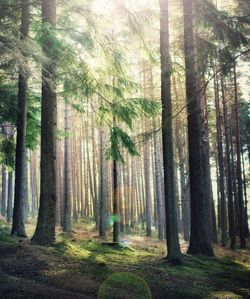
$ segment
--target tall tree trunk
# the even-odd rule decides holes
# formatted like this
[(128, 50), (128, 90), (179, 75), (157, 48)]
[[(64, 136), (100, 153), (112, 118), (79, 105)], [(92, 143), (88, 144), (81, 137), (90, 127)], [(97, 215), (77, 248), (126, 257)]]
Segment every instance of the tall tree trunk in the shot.
[(168, 13), (169, 5), (168, 1), (160, 0), (160, 43), (161, 65), (161, 90), (162, 112), (162, 131), (163, 153), (164, 178), (165, 194), (166, 225), (167, 245), (168, 252), (167, 257), (168, 261), (173, 264), (177, 264), (181, 263), (181, 252), (179, 242), (177, 222), (176, 203), (175, 194), (174, 161), (173, 139), (172, 124), (172, 110), (171, 87), (171, 64), (169, 44), (169, 17)]
[[(19, 74), (18, 97), (18, 104), (17, 127), (16, 156), (15, 175), (15, 186), (14, 201), (13, 218), (12, 229), (11, 234), (14, 235), (26, 237), (25, 227), (24, 222), (25, 222), (24, 217), (25, 202), (24, 195), (24, 176), (25, 170), (26, 148), (25, 141), (27, 121), (26, 120), (28, 102), (27, 91), (28, 93), (28, 88), (27, 84), (28, 76), (24, 71), (20, 70)], [(21, 40), (23, 41), (27, 39), (29, 34), (30, 14), (30, 5), (29, 0), (22, 0), (21, 25)]]
[(120, 233), (119, 226), (119, 206), (118, 189), (118, 176), (117, 171), (118, 173), (117, 162), (115, 161), (113, 161), (113, 242), (119, 242), (120, 236), (119, 231)]
[(99, 231), (99, 236), (102, 237), (106, 237), (107, 219), (107, 192), (106, 194), (107, 188), (107, 175), (108, 175), (107, 171), (107, 167), (105, 157), (105, 140), (104, 136), (105, 132), (101, 127), (100, 132), (100, 172), (99, 181), (100, 179), (99, 186), (99, 196), (100, 210)]
[(240, 245), (241, 249), (246, 247), (245, 220), (245, 212), (244, 208), (243, 191), (242, 175), (241, 166), (241, 158), (240, 147), (241, 149), (240, 140), (240, 122), (238, 104), (238, 97), (237, 78), (236, 67), (236, 63), (234, 63), (234, 93), (235, 107), (236, 129), (236, 143), (237, 165), (237, 172), (238, 192), (239, 214), (239, 223), (240, 241)]
[(155, 172), (155, 181), (157, 209), (157, 213), (158, 223), (157, 225), (158, 229), (158, 238), (159, 240), (163, 240), (163, 209), (161, 191), (161, 167), (160, 150), (159, 152), (160, 144), (159, 140), (156, 135), (155, 133), (153, 137), (154, 145), (154, 152)]
[(231, 248), (234, 249), (236, 248), (236, 240), (235, 219), (235, 212), (233, 200), (233, 196), (232, 175), (232, 166), (230, 147), (230, 135), (228, 117), (228, 110), (225, 93), (225, 88), (223, 78), (222, 76), (221, 81), (221, 87), (223, 106), (224, 121), (225, 139), (226, 153), (227, 169), (227, 186), (228, 208), (229, 228), (229, 232), (231, 240)]
[(94, 122), (94, 114), (92, 110), (91, 124), (92, 136), (92, 155), (93, 175), (94, 196), (93, 201), (94, 211), (94, 215), (96, 227), (97, 229), (99, 226), (99, 215), (98, 200), (97, 181), (97, 171), (96, 162), (97, 158), (96, 149), (96, 140)]
[(181, 198), (182, 216), (184, 240), (189, 242), (190, 234), (190, 204), (189, 185), (188, 187), (186, 183), (185, 172), (185, 159), (183, 150), (184, 150), (182, 145), (178, 144), (177, 145), (180, 167), (180, 174), (181, 194)]
[(23, 195), (24, 201), (24, 219), (25, 223), (27, 223), (30, 210), (29, 197), (29, 181), (28, 164), (28, 151), (26, 147), (25, 156), (25, 167), (23, 183), (24, 185), (24, 197)]
[(249, 238), (250, 234), (249, 230), (248, 217), (248, 208), (247, 191), (246, 179), (245, 170), (245, 163), (244, 159), (243, 148), (241, 148), (242, 167), (243, 177), (244, 196), (245, 206), (245, 229), (246, 237)]
[(226, 220), (227, 222), (226, 213), (226, 209), (224, 185), (224, 167), (223, 150), (222, 141), (221, 120), (221, 116), (219, 98), (218, 81), (217, 76), (215, 76), (214, 83), (215, 106), (216, 108), (216, 122), (217, 142), (218, 162), (218, 166), (219, 170), (218, 174), (219, 178), (219, 196), (218, 201), (219, 209), (219, 213), (218, 217), (220, 217), (220, 221), (219, 221), (221, 228), (221, 244), (222, 246), (226, 246), (227, 233), (226, 228)]
[(206, 196), (209, 186), (207, 186), (203, 171), (203, 151), (204, 129), (204, 121), (202, 116), (199, 87), (199, 81), (197, 77), (198, 72), (196, 46), (196, 42), (194, 32), (194, 0), (183, 0), (184, 14), (184, 45), (185, 55), (186, 77), (186, 92), (187, 100), (188, 122), (189, 159), (190, 184), (191, 216), (191, 231), (190, 242), (188, 250), (189, 253), (194, 254), (213, 255), (213, 249), (209, 240), (208, 230), (207, 215), (205, 210), (207, 206), (207, 200), (209, 200)]
[(33, 217), (36, 215), (37, 211), (37, 190), (37, 177), (36, 160), (35, 153), (31, 153), (33, 154), (30, 154), (30, 179), (31, 197), (32, 197), (31, 202), (31, 213)]
[[(207, 191), (207, 195), (206, 195), (209, 200), (207, 200), (208, 218), (207, 220), (208, 222), (209, 229), (208, 229), (210, 241), (217, 243), (218, 239), (217, 240), (216, 221), (214, 206), (214, 202), (212, 186), (211, 173), (210, 158), (209, 129), (209, 125), (208, 121), (209, 117), (208, 114), (207, 99), (207, 95), (205, 90), (202, 97), (202, 106), (204, 121), (205, 136), (204, 141), (204, 156), (203, 158), (205, 162), (204, 165), (204, 173), (206, 176), (207, 183), (206, 183), (208, 187)], [(202, 87), (205, 83), (205, 80), (202, 81)]]
[(2, 164), (2, 192), (1, 196), (2, 194), (1, 203), (1, 214), (4, 218), (6, 214), (6, 207), (7, 191), (7, 175), (6, 168), (5, 164)]
[(56, 56), (52, 38), (50, 33), (46, 32), (49, 26), (50, 30), (55, 29), (56, 23), (56, 0), (42, 0), (42, 24), (45, 29), (44, 38), (43, 51), (50, 59), (49, 64), (44, 62), (42, 73), (42, 97), (41, 128), (41, 184), (40, 204), (37, 224), (33, 240), (34, 241), (40, 244), (49, 244), (53, 242), (55, 238), (55, 218), (56, 196), (56, 139), (57, 117), (56, 75)]
[(69, 138), (70, 130), (70, 108), (66, 101), (65, 104), (65, 128), (64, 133), (65, 131), (64, 150), (65, 154), (64, 165), (64, 177), (65, 181), (64, 186), (64, 218), (63, 229), (66, 233), (71, 231), (71, 168), (71, 162), (70, 141), (70, 136)]
[(145, 190), (146, 210), (146, 234), (149, 238), (150, 237), (152, 233), (151, 228), (151, 189), (150, 184), (151, 186), (150, 175), (150, 160), (149, 149), (149, 145), (148, 141), (145, 140), (143, 146), (144, 167), (145, 185)]
[(12, 216), (12, 212), (13, 196), (13, 171), (10, 171), (8, 174), (8, 192), (7, 209), (7, 222), (11, 222)]

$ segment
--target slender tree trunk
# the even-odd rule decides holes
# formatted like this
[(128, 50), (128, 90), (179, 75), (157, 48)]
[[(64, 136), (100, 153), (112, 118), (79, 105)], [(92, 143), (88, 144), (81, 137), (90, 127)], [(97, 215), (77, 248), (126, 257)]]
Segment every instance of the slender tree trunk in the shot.
[(28, 151), (26, 148), (25, 155), (25, 165), (24, 178), (23, 182), (24, 186), (24, 220), (26, 224), (28, 222), (28, 218), (30, 210), (29, 197), (29, 183), (28, 162)]
[(30, 184), (32, 201), (31, 202), (31, 211), (33, 218), (37, 212), (37, 175), (36, 163), (35, 158), (36, 160), (35, 153), (31, 153), (33, 154), (30, 154)]
[(243, 193), (243, 189), (241, 165), (241, 158), (240, 147), (241, 149), (240, 140), (240, 122), (238, 104), (238, 95), (237, 80), (236, 67), (236, 63), (234, 63), (234, 93), (235, 107), (236, 129), (236, 144), (237, 166), (237, 172), (238, 192), (239, 214), (239, 221), (240, 243), (240, 247), (245, 249), (246, 245), (245, 223), (245, 213), (244, 206)]
[[(202, 106), (204, 121), (205, 136), (204, 141), (204, 156), (203, 158), (205, 162), (204, 165), (204, 173), (206, 176), (207, 183), (206, 183), (208, 187), (207, 191), (207, 195), (206, 195), (209, 200), (207, 201), (208, 217), (207, 222), (208, 220), (209, 230), (209, 237), (211, 242), (217, 243), (218, 239), (217, 240), (216, 222), (214, 206), (214, 202), (212, 186), (211, 173), (210, 158), (209, 129), (209, 125), (208, 121), (209, 117), (208, 114), (207, 99), (207, 95), (205, 90), (202, 97)], [(205, 84), (205, 80), (202, 81), (202, 86)]]
[(184, 12), (184, 42), (185, 54), (186, 76), (186, 92), (187, 100), (188, 122), (189, 159), (190, 185), (191, 211), (191, 233), (188, 253), (194, 254), (213, 255), (213, 249), (209, 241), (207, 215), (205, 210), (207, 206), (206, 190), (208, 189), (203, 171), (203, 158), (204, 122), (202, 116), (200, 101), (199, 82), (197, 76), (198, 72), (197, 61), (196, 44), (194, 32), (194, 0), (183, 0)]
[(230, 239), (231, 237), (231, 248), (234, 249), (236, 248), (236, 239), (235, 220), (235, 212), (233, 200), (233, 196), (232, 175), (232, 165), (231, 161), (230, 144), (230, 135), (228, 117), (228, 111), (225, 94), (225, 89), (223, 79), (222, 77), (221, 82), (221, 87), (223, 106), (224, 121), (225, 139), (226, 150), (227, 172), (227, 187), (228, 207), (229, 229)]
[(155, 171), (155, 179), (156, 195), (158, 223), (157, 228), (158, 226), (158, 238), (159, 240), (163, 240), (163, 214), (163, 209), (161, 191), (161, 183), (160, 170), (161, 164), (159, 146), (160, 148), (159, 140), (156, 136), (155, 133), (153, 137), (154, 143), (154, 151)]
[(71, 158), (70, 145), (71, 147), (69, 133), (70, 135), (70, 109), (69, 104), (68, 105), (65, 101), (65, 128), (64, 133), (65, 131), (64, 150), (65, 154), (64, 165), (64, 181), (65, 179), (64, 188), (64, 218), (63, 229), (66, 233), (71, 231), (71, 168)]
[(107, 221), (107, 196), (106, 192), (107, 188), (107, 170), (105, 156), (105, 145), (104, 147), (105, 140), (104, 136), (105, 132), (101, 128), (100, 130), (100, 175), (99, 180), (100, 178), (99, 189), (100, 187), (99, 193), (100, 199), (99, 197), (100, 207), (100, 211), (99, 232), (99, 236), (101, 237), (105, 237), (106, 235)]
[(250, 235), (249, 231), (248, 216), (248, 209), (247, 204), (248, 206), (247, 193), (246, 177), (245, 172), (245, 164), (243, 150), (241, 147), (242, 168), (243, 176), (244, 198), (245, 204), (245, 228), (246, 236), (248, 239)]
[[(16, 151), (15, 180), (15, 186), (14, 201), (13, 218), (12, 229), (11, 234), (14, 235), (26, 237), (25, 227), (24, 223), (25, 221), (24, 216), (25, 202), (24, 195), (25, 197), (24, 186), (25, 167), (26, 151), (25, 139), (26, 133), (26, 127), (27, 123), (26, 119), (28, 102), (27, 91), (28, 93), (28, 88), (27, 84), (28, 76), (25, 72), (20, 70), (19, 75), (18, 98), (17, 132)], [(21, 40), (27, 40), (29, 32), (30, 14), (30, 5), (29, 0), (22, 0), (21, 32)]]
[(62, 181), (61, 174), (61, 164), (60, 149), (61, 147), (60, 140), (57, 139), (56, 145), (56, 149), (57, 153), (56, 152), (57, 157), (56, 164), (56, 183), (57, 191), (56, 189), (57, 194), (56, 207), (56, 225), (61, 225), (63, 221), (62, 222), (61, 215), (61, 208), (62, 194), (61, 189), (62, 191), (62, 184), (61, 179)]
[(117, 166), (117, 162), (115, 161), (113, 161), (113, 218), (114, 216), (113, 223), (113, 242), (119, 242), (120, 237), (119, 234), (119, 207), (118, 190), (117, 171), (118, 171)]
[(184, 150), (182, 146), (178, 145), (178, 152), (180, 167), (180, 175), (181, 193), (181, 197), (182, 215), (183, 229), (184, 239), (185, 241), (189, 241), (190, 235), (190, 202), (189, 187), (187, 187), (185, 175), (185, 164), (184, 166), (185, 161), (184, 154), (183, 150)]
[(6, 207), (7, 191), (7, 176), (6, 167), (3, 163), (2, 165), (2, 190), (1, 207), (1, 214), (4, 218), (6, 214)]
[(10, 171), (8, 174), (8, 193), (7, 210), (7, 222), (11, 222), (12, 216), (12, 212), (13, 196), (13, 171)]
[(146, 234), (149, 238), (150, 237), (152, 232), (151, 229), (151, 197), (150, 176), (149, 149), (149, 145), (147, 141), (144, 141), (143, 149), (144, 165), (145, 186), (146, 213)]
[[(56, 139), (57, 117), (57, 112), (56, 79), (56, 57), (52, 38), (48, 32), (45, 32), (43, 48), (43, 52), (50, 58), (50, 64), (43, 64), (42, 77), (42, 97), (41, 128), (41, 186), (40, 203), (37, 226), (33, 238), (34, 241), (40, 244), (49, 244), (53, 242), (55, 238), (55, 225), (56, 191)], [(48, 26), (54, 29), (56, 25), (56, 0), (42, 0), (42, 21), (44, 28), (48, 28)]]
[(219, 178), (219, 193), (220, 197), (218, 198), (219, 210), (220, 221), (219, 222), (221, 226), (221, 244), (222, 246), (226, 246), (227, 233), (226, 230), (226, 220), (227, 222), (226, 215), (225, 193), (224, 188), (224, 167), (223, 150), (222, 141), (221, 120), (221, 116), (219, 98), (218, 85), (218, 81), (217, 76), (215, 76), (214, 83), (215, 102), (216, 112), (216, 120), (217, 142), (218, 162), (219, 174), (218, 172)]
[(169, 45), (169, 15), (168, 13), (169, 5), (168, 1), (160, 0), (160, 42), (161, 64), (161, 89), (162, 111), (162, 131), (163, 153), (164, 178), (165, 194), (166, 225), (167, 235), (167, 247), (168, 251), (167, 258), (170, 263), (175, 264), (181, 263), (181, 252), (179, 243), (177, 221), (175, 192), (174, 161), (173, 139), (172, 124), (172, 110), (171, 87), (171, 63)]

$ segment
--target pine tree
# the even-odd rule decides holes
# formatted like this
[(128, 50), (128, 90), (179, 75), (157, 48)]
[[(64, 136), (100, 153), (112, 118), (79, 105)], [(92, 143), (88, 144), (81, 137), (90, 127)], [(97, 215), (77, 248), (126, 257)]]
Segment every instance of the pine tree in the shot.
[(53, 242), (55, 237), (55, 218), (56, 196), (56, 123), (57, 117), (56, 88), (55, 84), (56, 76), (56, 61), (55, 48), (53, 44), (53, 35), (52, 30), (55, 29), (56, 23), (56, 0), (42, 0), (42, 12), (43, 42), (43, 51), (50, 59), (49, 63), (44, 63), (42, 71), (42, 99), (41, 134), (41, 185), (40, 204), (37, 224), (35, 232), (32, 240), (40, 244), (49, 244)]
[(185, 50), (186, 82), (187, 109), (188, 115), (188, 131), (189, 153), (190, 190), (191, 202), (191, 233), (188, 253), (195, 254), (213, 255), (213, 249), (209, 241), (207, 217), (205, 210), (207, 206), (206, 201), (210, 200), (204, 196), (207, 194), (208, 187), (204, 178), (203, 171), (203, 144), (204, 132), (202, 120), (202, 113), (200, 103), (199, 81), (197, 77), (198, 73), (196, 42), (194, 32), (194, 0), (183, 0), (184, 14), (184, 46)]
[(160, 37), (161, 69), (161, 89), (162, 111), (162, 129), (163, 151), (164, 180), (165, 192), (166, 225), (167, 243), (168, 252), (167, 257), (168, 261), (173, 264), (181, 264), (181, 255), (178, 234), (175, 191), (174, 170), (173, 134), (172, 129), (172, 110), (171, 87), (171, 65), (169, 45), (169, 26), (168, 5), (168, 1), (160, 1)]
[[(26, 121), (28, 101), (28, 94), (27, 96), (28, 88), (27, 83), (28, 77), (28, 73), (24, 70), (20, 70), (19, 76), (18, 97), (18, 104), (17, 127), (16, 157), (15, 178), (14, 208), (13, 211), (13, 221), (11, 234), (14, 235), (26, 237), (25, 226), (24, 227), (25, 218), (25, 188), (24, 184), (25, 172), (25, 160), (27, 159), (26, 154), (26, 146), (25, 141), (27, 121)], [(21, 31), (21, 40), (25, 41), (28, 37), (29, 32), (30, 14), (30, 0), (23, 0), (22, 3)]]

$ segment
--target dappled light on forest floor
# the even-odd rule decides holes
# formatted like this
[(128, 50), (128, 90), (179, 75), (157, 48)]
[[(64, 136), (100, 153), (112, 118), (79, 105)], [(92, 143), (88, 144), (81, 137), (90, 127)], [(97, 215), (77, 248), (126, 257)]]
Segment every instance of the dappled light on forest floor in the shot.
[[(1, 286), (2, 298), (16, 298), (15, 294), (19, 293), (24, 294), (30, 298), (36, 298), (38, 291), (42, 294), (48, 294), (46, 298), (55, 298), (52, 296), (60, 296), (60, 298), (96, 298), (101, 286), (112, 274), (121, 272), (137, 274), (148, 285), (153, 298), (167, 298), (186, 299), (205, 298), (209, 299), (248, 298), (250, 294), (249, 290), (250, 272), (250, 255), (248, 251), (242, 250), (233, 251), (214, 246), (216, 257), (185, 256), (183, 265), (173, 267), (168, 265), (164, 259), (165, 251), (164, 241), (159, 241), (143, 236), (125, 236), (130, 248), (118, 249), (108, 246), (102, 246), (102, 240), (97, 239), (97, 234), (93, 230), (73, 229), (73, 233), (69, 234), (62, 233), (58, 230), (56, 243), (49, 247), (44, 247), (33, 245), (29, 242), (19, 242), (19, 238), (9, 236), (9, 226), (1, 222), (0, 243), (0, 268)], [(182, 249), (185, 250), (187, 244), (183, 243)], [(116, 286), (116, 290), (118, 293), (120, 288)], [(123, 289), (119, 294), (125, 294)], [(15, 283), (15, 289), (12, 288)]]

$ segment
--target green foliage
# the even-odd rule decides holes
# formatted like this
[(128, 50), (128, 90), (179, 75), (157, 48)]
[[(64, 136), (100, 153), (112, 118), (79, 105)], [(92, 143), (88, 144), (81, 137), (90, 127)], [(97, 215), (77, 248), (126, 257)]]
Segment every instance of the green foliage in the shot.
[(220, 65), (224, 65), (223, 70), (224, 74), (227, 74), (231, 69), (237, 52), (248, 48), (249, 44), (249, 40), (246, 28), (250, 23), (250, 18), (242, 18), (234, 16), (227, 12), (218, 10), (214, 3), (208, 0), (202, 1), (199, 2), (197, 18), (199, 24), (202, 29), (201, 34), (197, 36), (198, 41), (197, 45), (199, 60), (198, 58), (200, 71), (203, 73), (213, 59), (217, 59)]
[(129, 136), (128, 134), (118, 127), (114, 126), (110, 128), (110, 145), (106, 153), (107, 160), (108, 159), (110, 159), (124, 163), (120, 148), (120, 145), (126, 149), (129, 153), (129, 154), (133, 156), (138, 155), (138, 153), (133, 142)]
[(7, 122), (14, 124), (16, 124), (17, 106), (17, 89), (15, 85), (11, 84), (0, 84), (0, 124)]
[[(0, 84), (0, 125), (9, 125), (16, 126), (17, 118), (17, 89), (15, 85), (11, 84)], [(28, 101), (27, 121), (26, 138), (26, 147), (32, 150), (36, 147), (38, 143), (38, 139), (40, 132), (40, 97), (29, 90)], [(2, 159), (9, 167), (14, 168), (15, 160), (15, 145), (12, 136), (7, 138), (2, 138), (0, 150), (2, 155)]]
[(244, 151), (245, 150), (249, 150), (250, 148), (250, 129), (249, 131), (250, 125), (250, 103), (248, 102), (241, 101), (239, 104), (240, 117), (241, 133), (241, 143)]
[(1, 162), (12, 169), (16, 168), (15, 167), (15, 144), (12, 138), (5, 137), (7, 138), (0, 137), (0, 157)]

